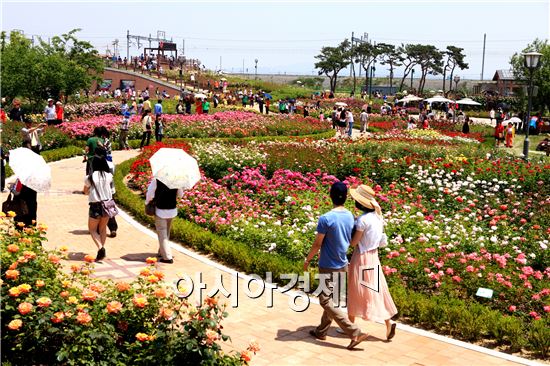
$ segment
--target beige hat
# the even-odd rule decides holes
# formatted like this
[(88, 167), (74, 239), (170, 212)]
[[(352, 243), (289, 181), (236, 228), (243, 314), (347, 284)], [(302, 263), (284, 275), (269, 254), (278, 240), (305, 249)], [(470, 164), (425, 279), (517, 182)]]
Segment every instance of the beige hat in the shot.
[(361, 204), (363, 206), (370, 209), (374, 209), (377, 214), (381, 216), (382, 215), (381, 208), (375, 198), (376, 194), (374, 190), (369, 186), (365, 185), (361, 185), (354, 189), (350, 189), (350, 193), (354, 200)]

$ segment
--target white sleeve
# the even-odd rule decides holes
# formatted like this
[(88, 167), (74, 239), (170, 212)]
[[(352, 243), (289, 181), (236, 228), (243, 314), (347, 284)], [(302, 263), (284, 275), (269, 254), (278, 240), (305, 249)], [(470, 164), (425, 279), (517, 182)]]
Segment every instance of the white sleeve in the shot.
[(157, 186), (156, 181), (157, 180), (153, 178), (150, 183), (147, 190), (146, 195), (145, 203), (147, 204), (148, 203), (152, 200), (154, 199)]
[(184, 192), (183, 191), (182, 189), (178, 189), (177, 192), (177, 197), (179, 198), (183, 197)]

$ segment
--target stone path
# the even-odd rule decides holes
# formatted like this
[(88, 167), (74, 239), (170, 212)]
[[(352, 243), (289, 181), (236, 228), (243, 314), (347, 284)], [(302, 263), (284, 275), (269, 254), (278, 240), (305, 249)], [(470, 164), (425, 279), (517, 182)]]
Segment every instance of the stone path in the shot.
[[(254, 300), (244, 294), (244, 279), (239, 279), (239, 296), (232, 295), (227, 301), (229, 316), (224, 323), (224, 331), (233, 341), (223, 346), (227, 351), (244, 349), (253, 338), (259, 342), (261, 350), (253, 359), (252, 365), (452, 365), (460, 366), (471, 365), (511, 365), (515, 363), (497, 357), (417, 334), (412, 328), (399, 324), (396, 336), (392, 342), (385, 342), (385, 326), (379, 324), (359, 321), (360, 327), (372, 336), (354, 351), (347, 351), (348, 339), (338, 334), (333, 326), (326, 341), (318, 341), (309, 336), (308, 331), (318, 325), (322, 312), (320, 305), (312, 304), (306, 312), (295, 312), (288, 307), (289, 297), (278, 292), (273, 293), (273, 308), (266, 307), (266, 294)], [(81, 262), (86, 254), (95, 254), (96, 250), (87, 229), (87, 197), (73, 192), (82, 189), (85, 169), (80, 157), (51, 163), (53, 180), (51, 192), (38, 195), (38, 219), (49, 227), (47, 249), (67, 244), (70, 249), (68, 264)], [(116, 238), (107, 240), (107, 259), (96, 265), (96, 275), (104, 278), (123, 279), (127, 280), (136, 276), (145, 265), (145, 258), (157, 254), (158, 244), (153, 232), (136, 224), (128, 215), (122, 213), (118, 217), (119, 230)], [(210, 291), (218, 276), (222, 274), (225, 288), (231, 291), (232, 282), (229, 274), (218, 269), (219, 265), (205, 257), (189, 251), (185, 253), (174, 250), (175, 264), (158, 264), (170, 283), (186, 274), (194, 279), (197, 273), (202, 273), (202, 279), (207, 285), (206, 294)], [(115, 163), (128, 159), (136, 155), (138, 151), (118, 151), (113, 154)], [(231, 308), (231, 301), (235, 298), (239, 300), (237, 309)], [(0, 198), (4, 201), (7, 193), (1, 193)]]

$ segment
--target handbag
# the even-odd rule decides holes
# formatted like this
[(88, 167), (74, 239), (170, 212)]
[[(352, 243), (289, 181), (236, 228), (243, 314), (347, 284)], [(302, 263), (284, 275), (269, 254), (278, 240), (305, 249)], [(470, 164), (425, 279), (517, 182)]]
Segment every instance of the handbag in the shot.
[(114, 217), (119, 213), (115, 203), (114, 199), (109, 199), (111, 200), (101, 201), (101, 205), (104, 212), (109, 218), (113, 218)]
[(16, 216), (19, 217), (27, 215), (29, 212), (28, 207), (25, 201), (10, 193), (7, 199), (2, 205), (2, 212), (6, 213), (10, 211), (15, 212)]
[(156, 213), (156, 203), (154, 199), (149, 202), (150, 203), (145, 204), (145, 213), (150, 216), (154, 216)]

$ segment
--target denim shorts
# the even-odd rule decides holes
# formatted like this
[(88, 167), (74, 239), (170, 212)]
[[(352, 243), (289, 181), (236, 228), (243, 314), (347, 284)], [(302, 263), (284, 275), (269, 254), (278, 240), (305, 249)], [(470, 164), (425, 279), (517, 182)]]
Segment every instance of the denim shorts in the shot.
[(90, 202), (89, 205), (89, 217), (94, 219), (98, 219), (106, 215), (104, 212), (101, 202)]

